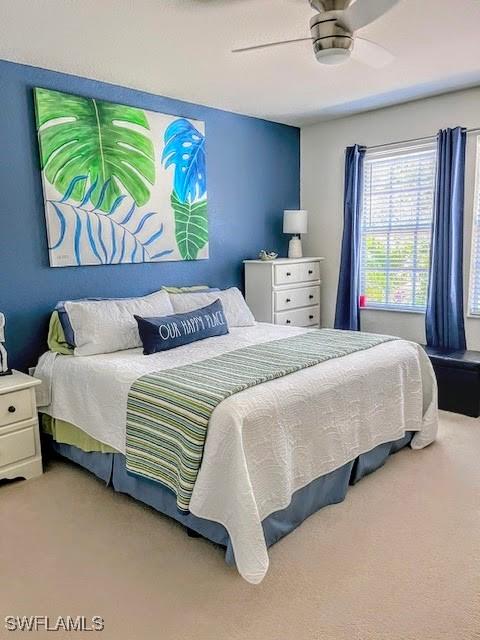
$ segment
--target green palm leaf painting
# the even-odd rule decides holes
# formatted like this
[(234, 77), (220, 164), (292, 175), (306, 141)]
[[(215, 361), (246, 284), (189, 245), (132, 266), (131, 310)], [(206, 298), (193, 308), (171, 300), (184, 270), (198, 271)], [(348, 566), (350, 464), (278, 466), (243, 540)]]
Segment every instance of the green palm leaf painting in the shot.
[(193, 260), (197, 259), (198, 252), (206, 245), (208, 238), (207, 200), (203, 199), (192, 204), (188, 202), (182, 203), (174, 191), (171, 196), (172, 207), (175, 213), (175, 224), (177, 244), (181, 255), (184, 260)]
[(208, 257), (208, 239), (205, 126), (203, 122), (41, 88), (35, 88), (34, 92), (50, 264), (55, 267), (204, 259)]
[[(88, 98), (37, 88), (35, 92), (42, 168), (47, 179), (62, 194), (74, 178), (81, 175), (87, 175), (91, 185), (95, 185), (90, 199), (97, 202), (103, 186), (110, 179), (109, 185), (99, 209), (107, 212), (124, 189), (140, 207), (148, 201), (150, 194), (150, 187), (155, 181), (154, 147), (149, 135), (149, 125), (143, 110)], [(83, 199), (87, 185), (79, 181), (71, 195), (72, 199), (78, 201)]]

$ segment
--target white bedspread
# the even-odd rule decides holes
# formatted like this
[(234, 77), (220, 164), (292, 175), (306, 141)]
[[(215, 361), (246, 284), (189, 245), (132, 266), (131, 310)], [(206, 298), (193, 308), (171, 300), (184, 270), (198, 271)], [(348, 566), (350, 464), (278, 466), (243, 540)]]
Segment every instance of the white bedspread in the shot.
[[(435, 377), (428, 358), (420, 346), (399, 340), (381, 344), (368, 350), (345, 356), (245, 390), (223, 401), (212, 413), (202, 464), (189, 506), (192, 514), (224, 524), (230, 536), (239, 573), (250, 583), (259, 583), (266, 574), (269, 562), (261, 522), (270, 514), (289, 505), (293, 493), (318, 477), (335, 469), (380, 444), (398, 439), (407, 431), (417, 431), (411, 444), (414, 449), (422, 448), (434, 441), (437, 430), (437, 394)], [(71, 422), (98, 440), (125, 453), (126, 398), (131, 384), (143, 374), (186, 364), (249, 345), (302, 333), (306, 330), (258, 323), (255, 327), (233, 328), (229, 335), (209, 339), (146, 357), (139, 349), (85, 357), (59, 356), (49, 353), (42, 356), (35, 374), (44, 380), (44, 389), (51, 389), (51, 397), (42, 411), (56, 418)]]

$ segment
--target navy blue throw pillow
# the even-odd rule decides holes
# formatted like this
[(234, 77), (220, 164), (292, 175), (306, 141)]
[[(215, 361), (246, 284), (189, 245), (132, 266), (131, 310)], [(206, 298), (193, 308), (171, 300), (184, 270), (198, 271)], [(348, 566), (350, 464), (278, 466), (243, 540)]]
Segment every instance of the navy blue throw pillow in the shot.
[(216, 301), (205, 307), (188, 312), (155, 318), (145, 318), (135, 315), (145, 355), (149, 355), (154, 353), (171, 349), (210, 337), (224, 335), (229, 333), (228, 326), (221, 301), (217, 299)]

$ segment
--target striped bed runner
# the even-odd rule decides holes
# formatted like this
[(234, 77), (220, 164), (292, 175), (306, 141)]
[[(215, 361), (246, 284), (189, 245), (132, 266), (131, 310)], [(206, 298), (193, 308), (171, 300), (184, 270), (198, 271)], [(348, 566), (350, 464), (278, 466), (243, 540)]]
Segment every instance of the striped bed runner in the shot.
[(171, 369), (143, 375), (132, 384), (128, 395), (126, 437), (126, 465), (129, 472), (161, 483), (176, 493), (178, 509), (188, 512), (190, 500), (202, 459), (210, 417), (216, 406), (230, 396), (248, 388), (323, 362), (369, 348), (395, 338), (363, 333), (322, 329), (291, 337), (246, 347), (198, 362)]

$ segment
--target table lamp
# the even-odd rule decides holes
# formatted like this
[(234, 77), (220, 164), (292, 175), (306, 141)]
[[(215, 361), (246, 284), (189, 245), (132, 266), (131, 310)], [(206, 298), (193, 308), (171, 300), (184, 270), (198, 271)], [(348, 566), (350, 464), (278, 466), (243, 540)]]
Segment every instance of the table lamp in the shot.
[(4, 332), (5, 322), (5, 318), (4, 314), (0, 312), (0, 376), (11, 374), (11, 371), (8, 366), (7, 352), (5, 346), (5, 337)]
[(289, 243), (288, 258), (302, 258), (302, 247), (300, 234), (307, 233), (308, 225), (308, 212), (305, 210), (284, 210), (283, 227), (283, 231), (284, 233), (293, 235)]

